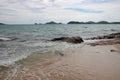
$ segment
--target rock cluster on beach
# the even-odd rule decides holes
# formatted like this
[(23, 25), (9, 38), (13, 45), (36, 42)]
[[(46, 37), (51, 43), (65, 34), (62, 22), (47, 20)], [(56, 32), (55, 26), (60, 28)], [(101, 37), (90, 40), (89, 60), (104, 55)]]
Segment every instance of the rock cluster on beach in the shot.
[(102, 40), (104, 41), (98, 41), (94, 43), (92, 43), (88, 44), (92, 46), (101, 45), (109, 45), (120, 44), (120, 39), (115, 39), (111, 40), (104, 40), (106, 41)]
[[(99, 36), (90, 38), (87, 38), (87, 40), (91, 40), (100, 39), (104, 39), (104, 40), (98, 41), (94, 43), (92, 43), (88, 44), (93, 46), (100, 45), (107, 45), (120, 44), (120, 33), (114, 33), (107, 35), (103, 36)], [(105, 40), (106, 38), (108, 40)]]
[(116, 38), (120, 38), (120, 33), (114, 33), (107, 35), (103, 36), (99, 36), (90, 38), (86, 38), (90, 40), (99, 39), (111, 39)]
[(58, 37), (60, 38), (55, 38), (50, 41), (61, 41), (71, 43), (80, 43), (84, 42), (82, 38), (80, 37)]

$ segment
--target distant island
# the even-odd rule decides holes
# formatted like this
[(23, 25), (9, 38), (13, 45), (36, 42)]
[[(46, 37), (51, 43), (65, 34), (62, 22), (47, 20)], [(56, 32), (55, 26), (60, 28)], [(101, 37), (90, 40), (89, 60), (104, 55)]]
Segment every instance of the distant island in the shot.
[[(61, 24), (63, 23), (59, 23), (52, 21), (51, 22), (47, 22), (44, 24)], [(36, 25), (43, 24), (41, 23), (33, 23)]]
[(59, 23), (52, 21), (50, 22), (45, 23), (48, 24), (61, 24), (63, 23)]
[(0, 25), (6, 25), (4, 23), (0, 23)]
[(120, 24), (120, 22), (111, 22), (105, 21), (93, 22), (94, 21), (82, 22), (75, 21), (71, 21), (66, 24)]
[[(102, 21), (96, 22), (92, 21), (84, 22), (74, 21), (70, 21), (66, 24), (120, 24), (120, 22), (114, 22)], [(51, 22), (47, 22), (44, 24), (64, 24), (62, 23), (58, 23), (54, 21), (49, 21)], [(43, 23), (41, 23), (34, 23), (34, 25), (39, 25)]]
[[(114, 22), (102, 21), (96, 22), (92, 21), (84, 22), (74, 21), (70, 21), (67, 23), (66, 24), (120, 24), (120, 22)], [(52, 21), (49, 22), (43, 23), (34, 23), (34, 25), (49, 24), (65, 24), (65, 23), (58, 22)], [(9, 24), (1, 23), (0, 24), (1, 25), (7, 25)]]

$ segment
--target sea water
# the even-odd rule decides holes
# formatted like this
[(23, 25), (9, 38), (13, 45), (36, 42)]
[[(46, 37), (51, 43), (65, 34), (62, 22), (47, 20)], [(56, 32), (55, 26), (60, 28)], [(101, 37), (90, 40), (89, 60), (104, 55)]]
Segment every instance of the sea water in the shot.
[(42, 24), (40, 25), (0, 25), (0, 65), (6, 65), (13, 64), (14, 62), (27, 57), (28, 55), (33, 54), (38, 52), (43, 53), (50, 51), (58, 50), (63, 49), (66, 47), (75, 46), (75, 45), (69, 43), (63, 42), (54, 42), (50, 41), (51, 39), (59, 37), (70, 36), (79, 36), (83, 38), (84, 39), (90, 37), (101, 35), (106, 35), (112, 33), (120, 32), (120, 24)]

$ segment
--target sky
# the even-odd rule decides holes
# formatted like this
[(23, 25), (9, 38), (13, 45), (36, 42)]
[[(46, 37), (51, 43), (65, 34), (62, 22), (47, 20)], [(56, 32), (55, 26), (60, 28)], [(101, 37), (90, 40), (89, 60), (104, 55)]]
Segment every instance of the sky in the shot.
[(70, 21), (95, 21), (95, 22), (104, 20), (112, 22), (113, 21), (120, 21), (120, 0), (0, 0), (0, 21), (1, 23), (16, 24), (26, 24), (41, 23), (45, 23), (51, 21), (66, 23)]

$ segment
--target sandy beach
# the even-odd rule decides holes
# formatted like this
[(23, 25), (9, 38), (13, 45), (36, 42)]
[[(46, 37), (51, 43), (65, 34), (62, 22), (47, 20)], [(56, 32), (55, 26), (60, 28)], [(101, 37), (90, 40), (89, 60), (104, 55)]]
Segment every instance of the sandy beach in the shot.
[[(10, 71), (8, 76), (4, 79), (2, 80), (120, 80), (120, 75), (119, 77), (120, 71), (120, 55), (119, 51), (120, 49), (120, 45), (118, 44), (116, 45), (101, 45), (95, 46), (85, 45), (81, 47), (77, 46), (78, 47), (68, 48), (63, 51), (64, 55), (64, 56), (61, 57), (61, 56), (53, 54), (51, 56), (55, 55), (54, 58), (52, 56), (49, 60), (45, 59), (44, 63), (41, 63), (40, 59), (38, 55), (36, 57), (35, 55), (27, 60), (23, 60), (25, 61), (21, 63), (23, 64), (14, 68)], [(112, 50), (114, 51), (111, 51)]]
[[(93, 37), (96, 38), (103, 38), (102, 40), (94, 41), (91, 43), (87, 43), (85, 42), (79, 45), (70, 44), (73, 45), (75, 45), (74, 46), (63, 48), (65, 49), (53, 51), (49, 51), (45, 53), (37, 52), (28, 56), (28, 57), (21, 60), (14, 62), (16, 63), (10, 66), (0, 66), (0, 80), (120, 80), (120, 43), (119, 33), (114, 33), (116, 34), (111, 34), (104, 37)], [(111, 38), (112, 35), (112, 38), (114, 39), (105, 39), (107, 38)], [(118, 35), (117, 37), (115, 36)]]
[(120, 0), (0, 0), (0, 80), (120, 80)]
[(118, 44), (116, 45), (115, 46), (120, 54), (120, 44)]

